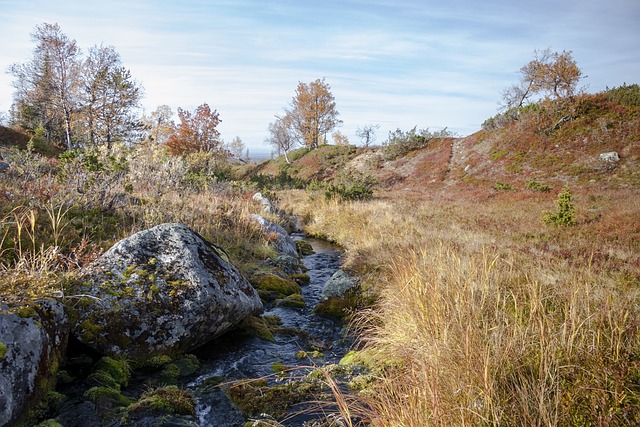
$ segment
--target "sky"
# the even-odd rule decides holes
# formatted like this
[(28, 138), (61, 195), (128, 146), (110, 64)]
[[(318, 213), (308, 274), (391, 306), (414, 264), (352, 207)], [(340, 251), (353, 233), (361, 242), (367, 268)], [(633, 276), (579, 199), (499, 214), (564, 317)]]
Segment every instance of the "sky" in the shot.
[(379, 124), (376, 143), (384, 143), (390, 131), (417, 129), (449, 130), (463, 137), (478, 131), (485, 120), (498, 112), (501, 91), (519, 80), (518, 70), (533, 58), (534, 50), (570, 51), (586, 77), (581, 82), (590, 93), (625, 84), (640, 83), (640, 0), (449, 0), (445, 1), (375, 0), (110, 0), (0, 0), (0, 114), (9, 112), (13, 96), (12, 77), (7, 71), (11, 64), (25, 62), (31, 58), (34, 46), (30, 36), (37, 24), (55, 23), (86, 52), (91, 45), (112, 45), (145, 91), (142, 106), (148, 114), (160, 105), (191, 110), (206, 102), (221, 115), (218, 129), (226, 143), (239, 136), (253, 155), (272, 151), (266, 142), (269, 124), (289, 106), (298, 84), (324, 78), (331, 88), (343, 124), (339, 129), (354, 145), (360, 142), (355, 130), (369, 124)]

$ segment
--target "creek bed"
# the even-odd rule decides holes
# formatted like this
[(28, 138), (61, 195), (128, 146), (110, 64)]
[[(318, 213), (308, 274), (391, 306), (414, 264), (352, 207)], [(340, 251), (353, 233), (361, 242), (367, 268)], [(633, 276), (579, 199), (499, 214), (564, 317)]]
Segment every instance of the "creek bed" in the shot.
[[(300, 308), (284, 307), (275, 307), (265, 311), (264, 316), (278, 316), (282, 322), (280, 328), (293, 333), (277, 333), (273, 342), (255, 337), (249, 337), (231, 332), (202, 347), (195, 353), (202, 363), (199, 376), (187, 384), (187, 388), (196, 397), (198, 421), (201, 427), (214, 426), (241, 426), (247, 421), (245, 415), (233, 406), (222, 387), (210, 386), (220, 379), (227, 382), (245, 379), (268, 378), (269, 383), (276, 383), (283, 380), (274, 375), (273, 365), (279, 364), (296, 369), (287, 372), (290, 377), (304, 376), (314, 367), (338, 363), (348, 350), (350, 342), (345, 336), (342, 320), (318, 316), (312, 310), (321, 299), (324, 284), (341, 267), (341, 255), (337, 248), (325, 241), (306, 238), (316, 252), (301, 259), (310, 277), (310, 283), (301, 287), (306, 306)], [(282, 424), (286, 426), (302, 426), (304, 422), (319, 416), (311, 409), (296, 405), (292, 411), (298, 411), (298, 415), (290, 415)], [(322, 353), (322, 357), (302, 359), (295, 355), (301, 351), (306, 351), (312, 354), (313, 348)]]

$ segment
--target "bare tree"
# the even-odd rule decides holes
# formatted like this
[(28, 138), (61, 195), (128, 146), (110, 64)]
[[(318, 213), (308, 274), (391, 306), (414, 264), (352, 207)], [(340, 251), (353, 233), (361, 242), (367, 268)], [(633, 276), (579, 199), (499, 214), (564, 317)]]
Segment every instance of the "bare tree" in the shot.
[(362, 140), (363, 146), (368, 147), (375, 142), (376, 138), (376, 132), (380, 126), (379, 124), (365, 124), (362, 128), (358, 127), (356, 131), (356, 136)]
[(297, 142), (293, 136), (292, 123), (293, 119), (292, 114), (287, 112), (284, 116), (281, 117), (277, 116), (275, 121), (269, 124), (269, 137), (267, 138), (267, 142), (274, 147), (278, 154), (284, 154), (286, 162), (289, 164), (291, 163), (287, 153), (296, 146)]

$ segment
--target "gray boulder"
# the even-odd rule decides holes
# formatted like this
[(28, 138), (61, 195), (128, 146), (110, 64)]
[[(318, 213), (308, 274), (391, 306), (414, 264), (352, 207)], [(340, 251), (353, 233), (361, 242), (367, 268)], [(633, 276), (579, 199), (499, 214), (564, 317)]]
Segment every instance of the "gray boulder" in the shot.
[(257, 214), (253, 214), (251, 217), (252, 220), (259, 224), (265, 233), (272, 233), (276, 235), (276, 238), (274, 244), (274, 249), (281, 255), (287, 255), (293, 257), (298, 257), (297, 247), (295, 242), (283, 227)]
[(356, 279), (343, 270), (337, 270), (325, 284), (323, 288), (322, 295), (325, 299), (332, 297), (343, 297), (346, 292), (351, 289), (355, 287), (358, 283)]
[(273, 213), (273, 207), (271, 201), (260, 193), (261, 192), (256, 192), (252, 198), (255, 202), (256, 201), (261, 204), (262, 210), (266, 213)]
[(68, 319), (62, 304), (54, 301), (40, 301), (32, 308), (24, 308), (14, 313), (10, 313), (7, 306), (0, 307), (0, 425), (11, 425), (19, 420), (26, 408), (46, 394), (54, 383), (53, 376), (66, 347), (68, 335)]
[(610, 152), (600, 153), (600, 160), (601, 160), (608, 163), (616, 163), (620, 161), (620, 158), (618, 153), (614, 151)]
[(117, 243), (81, 272), (82, 284), (78, 290), (79, 294), (90, 295), (73, 308), (78, 320), (71, 331), (79, 340), (103, 354), (127, 357), (136, 361), (155, 355), (189, 351), (235, 327), (246, 317), (261, 310), (262, 304), (256, 291), (229, 261), (223, 250), (211, 244), (183, 224), (163, 224), (136, 234)]
[(10, 167), (10, 165), (8, 163), (0, 161), (0, 172), (3, 172), (9, 169)]

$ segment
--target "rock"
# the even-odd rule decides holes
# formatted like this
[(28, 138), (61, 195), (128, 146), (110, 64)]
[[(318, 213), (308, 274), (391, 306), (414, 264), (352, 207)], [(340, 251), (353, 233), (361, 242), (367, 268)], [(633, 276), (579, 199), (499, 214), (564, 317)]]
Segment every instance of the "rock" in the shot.
[(29, 405), (43, 397), (53, 386), (58, 364), (65, 350), (68, 336), (68, 318), (61, 303), (46, 300), (37, 302), (35, 306), (19, 309), (10, 315), (7, 306), (2, 306), (0, 313), (0, 425), (11, 425), (20, 419)]
[(616, 163), (620, 161), (620, 158), (618, 153), (614, 151), (610, 152), (600, 153), (600, 160), (610, 163)]
[(261, 310), (262, 304), (256, 291), (229, 262), (223, 250), (211, 244), (183, 224), (164, 224), (140, 232), (117, 243), (81, 272), (82, 284), (76, 293), (91, 296), (82, 300), (73, 308), (77, 321), (71, 332), (83, 343), (103, 354), (126, 357), (133, 360), (147, 359), (151, 356), (189, 351), (235, 327), (246, 317)]
[(332, 297), (343, 297), (346, 291), (353, 288), (357, 285), (356, 279), (351, 276), (343, 270), (337, 270), (325, 284), (323, 288), (322, 295), (325, 299)]
[(10, 167), (10, 165), (8, 163), (0, 161), (0, 172), (3, 172), (9, 169)]
[(274, 267), (282, 271), (285, 275), (290, 276), (305, 273), (305, 268), (299, 258), (288, 255), (280, 255), (273, 259), (265, 260), (263, 264), (270, 267)]
[(253, 200), (258, 202), (261, 204), (262, 210), (266, 213), (273, 213), (273, 207), (271, 201), (260, 193), (261, 192), (256, 192), (252, 198)]
[(265, 233), (272, 233), (276, 235), (275, 243), (274, 247), (277, 252), (282, 255), (286, 255), (294, 257), (298, 256), (297, 248), (294, 240), (289, 235), (283, 227), (257, 214), (253, 214), (251, 217), (252, 220), (259, 224)]

